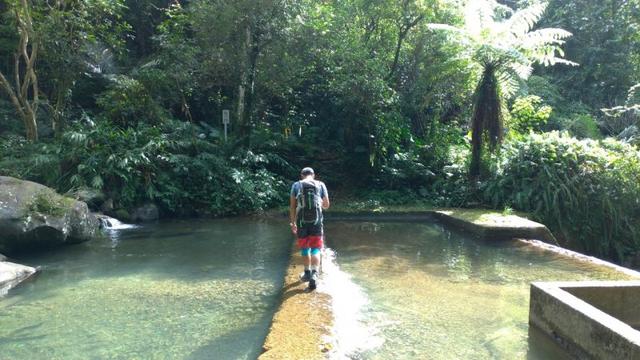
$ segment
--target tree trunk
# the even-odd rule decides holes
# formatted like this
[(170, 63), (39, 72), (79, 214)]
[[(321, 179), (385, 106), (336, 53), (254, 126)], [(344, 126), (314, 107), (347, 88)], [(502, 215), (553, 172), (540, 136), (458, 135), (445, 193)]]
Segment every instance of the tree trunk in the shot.
[(24, 122), (26, 138), (30, 141), (34, 142), (38, 140), (37, 123), (37, 110), (39, 102), (39, 93), (38, 80), (35, 71), (35, 64), (38, 52), (38, 43), (33, 41), (34, 35), (31, 14), (31, 6), (29, 0), (21, 0), (20, 3), (16, 4), (14, 10), (19, 37), (18, 46), (14, 55), (14, 84), (12, 85), (0, 71), (0, 89), (3, 89), (8, 95), (18, 115)]
[(38, 136), (36, 116), (35, 112), (29, 108), (24, 113), (22, 117), (26, 130), (26, 136), (28, 140), (34, 142), (38, 140)]
[(245, 28), (245, 39), (243, 44), (242, 61), (240, 68), (240, 81), (238, 86), (237, 119), (237, 131), (241, 136), (246, 134), (247, 127), (246, 120), (246, 98), (247, 88), (249, 81), (250, 70), (249, 67), (251, 40), (251, 32), (250, 23), (248, 22)]
[(502, 107), (498, 81), (496, 77), (496, 67), (492, 64), (486, 64), (484, 68), (483, 74), (475, 92), (475, 99), (474, 110), (472, 120), (472, 155), (469, 172), (469, 176), (473, 179), (477, 179), (481, 175), (482, 153), (484, 146), (485, 131), (490, 143), (490, 149), (493, 150), (502, 142), (503, 123), (502, 116)]
[(260, 52), (260, 47), (254, 43), (249, 53), (248, 70), (248, 86), (249, 90), (246, 95), (245, 104), (245, 123), (250, 124), (252, 120), (253, 106), (255, 91), (255, 83), (257, 62)]

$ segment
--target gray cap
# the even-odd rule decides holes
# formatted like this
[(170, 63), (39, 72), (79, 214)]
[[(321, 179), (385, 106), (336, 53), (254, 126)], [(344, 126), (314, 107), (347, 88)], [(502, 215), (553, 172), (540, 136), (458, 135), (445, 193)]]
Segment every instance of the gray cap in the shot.
[(306, 176), (310, 175), (314, 175), (314, 170), (310, 167), (306, 167), (301, 170), (301, 175)]

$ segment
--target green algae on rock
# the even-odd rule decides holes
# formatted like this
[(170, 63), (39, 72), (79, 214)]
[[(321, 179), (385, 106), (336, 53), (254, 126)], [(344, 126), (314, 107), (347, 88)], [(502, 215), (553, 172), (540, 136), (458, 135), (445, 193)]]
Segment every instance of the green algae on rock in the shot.
[(53, 247), (67, 243), (76, 243), (88, 240), (96, 236), (99, 226), (97, 219), (90, 212), (86, 204), (76, 200), (62, 196), (46, 186), (32, 182), (9, 177), (0, 176), (0, 231), (3, 235), (0, 239), (0, 251), (9, 254), (25, 250), (36, 250)]

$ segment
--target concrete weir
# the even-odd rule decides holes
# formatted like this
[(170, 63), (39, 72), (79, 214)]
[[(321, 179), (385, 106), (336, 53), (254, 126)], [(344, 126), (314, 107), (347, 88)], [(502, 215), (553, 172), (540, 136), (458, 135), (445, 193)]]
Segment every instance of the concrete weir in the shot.
[(531, 284), (530, 308), (529, 323), (550, 336), (573, 356), (583, 359), (640, 359), (640, 281), (586, 281), (582, 282), (540, 282)]
[[(530, 324), (540, 329), (558, 342), (572, 355), (586, 359), (640, 359), (640, 290), (640, 281), (617, 282), (567, 282), (533, 283), (531, 287)], [(271, 328), (264, 344), (261, 359), (325, 359), (332, 348), (331, 332), (334, 321), (331, 296), (321, 291), (308, 292), (305, 285), (298, 280), (303, 268), (294, 248), (285, 278), (281, 304), (273, 319)], [(467, 232), (480, 239), (490, 241), (521, 239), (521, 243), (538, 248), (542, 251), (551, 251), (569, 257), (611, 267), (634, 278), (640, 278), (640, 273), (548, 244), (557, 242), (552, 233), (543, 225), (519, 216), (478, 209), (443, 209), (418, 211), (389, 211), (382, 213), (328, 213), (327, 220), (389, 220), (422, 221), (431, 219)]]
[(282, 359), (323, 359), (331, 348), (329, 337), (333, 321), (333, 314), (331, 310), (331, 299), (330, 295), (321, 291), (321, 287), (316, 291), (306, 291), (307, 284), (300, 281), (299, 276), (303, 271), (301, 259), (295, 246), (291, 256), (290, 264), (286, 272), (280, 307), (274, 316), (270, 330), (263, 346), (263, 352), (260, 356), (259, 360)]

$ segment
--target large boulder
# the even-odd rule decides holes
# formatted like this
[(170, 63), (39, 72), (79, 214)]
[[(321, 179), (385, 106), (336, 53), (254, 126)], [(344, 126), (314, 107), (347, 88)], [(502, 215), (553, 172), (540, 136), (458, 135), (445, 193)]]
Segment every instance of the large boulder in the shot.
[(8, 254), (26, 250), (37, 250), (54, 247), (66, 243), (76, 243), (88, 240), (96, 236), (99, 228), (99, 223), (97, 219), (89, 210), (86, 203), (60, 195), (50, 188), (43, 185), (10, 177), (0, 176), (0, 235), (0, 252)]

